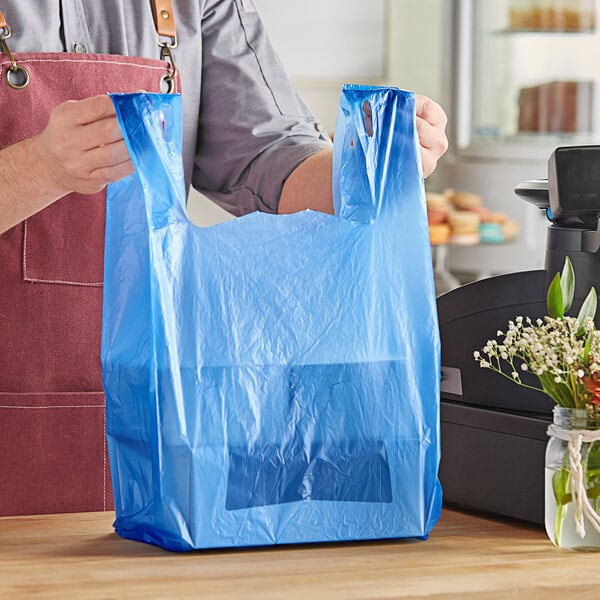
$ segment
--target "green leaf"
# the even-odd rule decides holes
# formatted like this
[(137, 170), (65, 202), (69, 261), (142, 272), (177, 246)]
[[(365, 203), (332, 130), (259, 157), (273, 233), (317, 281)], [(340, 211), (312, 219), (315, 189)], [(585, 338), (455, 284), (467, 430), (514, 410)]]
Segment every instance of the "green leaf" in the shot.
[(563, 467), (559, 471), (555, 472), (552, 478), (552, 486), (556, 503), (556, 513), (554, 523), (554, 542), (556, 546), (561, 547), (561, 542), (563, 525), (567, 511), (567, 505), (572, 499), (571, 494), (567, 491), (570, 486), (570, 474), (569, 470)]
[(571, 501), (572, 497), (568, 490), (570, 486), (570, 472), (567, 468), (562, 468), (554, 472), (552, 479), (552, 486), (555, 499), (558, 507), (563, 506)]
[(560, 276), (557, 272), (548, 288), (547, 297), (547, 303), (548, 311), (551, 317), (555, 318), (564, 317), (564, 308)]
[(561, 285), (563, 309), (563, 314), (567, 312), (571, 307), (574, 295), (575, 281), (575, 276), (572, 264), (568, 256), (566, 256), (560, 279), (561, 281)]
[(586, 494), (588, 498), (594, 500), (600, 497), (600, 484), (596, 484), (589, 487), (586, 490)]
[(580, 325), (576, 335), (581, 335), (583, 332), (583, 324), (586, 318), (589, 317), (594, 318), (597, 308), (597, 295), (594, 287), (592, 287), (582, 305), (578, 315), (577, 319)]
[(596, 478), (600, 479), (600, 444), (591, 441), (587, 457), (587, 465), (588, 479)]
[(538, 376), (541, 385), (545, 393), (549, 396), (560, 406), (571, 408), (576, 408), (576, 403), (572, 391), (565, 383), (554, 381), (554, 375), (549, 373), (545, 373)]
[[(590, 331), (585, 341), (584, 348), (583, 361), (587, 364), (588, 362), (589, 354), (591, 350), (591, 346), (593, 339), (594, 335), (594, 331)], [(578, 330), (577, 335), (580, 335)], [(580, 329), (582, 329), (582, 327), (580, 324)]]

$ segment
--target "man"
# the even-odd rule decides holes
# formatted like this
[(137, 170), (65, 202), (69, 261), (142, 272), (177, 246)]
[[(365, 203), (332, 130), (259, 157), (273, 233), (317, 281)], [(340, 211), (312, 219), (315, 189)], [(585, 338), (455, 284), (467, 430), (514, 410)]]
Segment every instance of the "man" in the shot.
[[(176, 25), (177, 47), (168, 48), (179, 75), (172, 81), (183, 102), (183, 160), (186, 185), (191, 185), (237, 216), (255, 210), (284, 213), (309, 208), (332, 212), (330, 141), (319, 132), (314, 119), (288, 81), (268, 41), (257, 13), (240, 0), (172, 1), (128, 0), (0, 0), (0, 21), (2, 77), (0, 84), (0, 257), (0, 457), (0, 515), (104, 509), (112, 505), (104, 439), (104, 408), (99, 357), (102, 292), (104, 197), (106, 185), (129, 174), (133, 169), (107, 92), (160, 91), (161, 79), (173, 76), (174, 64), (158, 60), (157, 34), (163, 21)], [(424, 176), (429, 174), (447, 147), (444, 112), (434, 102), (419, 96), (417, 107)], [(175, 36), (161, 37), (161, 42), (174, 46)]]

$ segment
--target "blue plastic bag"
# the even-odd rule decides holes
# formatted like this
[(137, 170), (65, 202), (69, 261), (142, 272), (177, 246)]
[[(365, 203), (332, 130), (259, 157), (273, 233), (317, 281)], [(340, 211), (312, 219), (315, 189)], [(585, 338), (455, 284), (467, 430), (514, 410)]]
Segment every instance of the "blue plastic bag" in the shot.
[[(179, 96), (144, 94), (119, 95), (112, 97), (137, 172), (108, 188), (107, 206), (102, 361), (107, 407), (107, 431), (116, 513), (115, 529), (121, 536), (159, 545), (171, 550), (288, 543), (427, 536), (440, 514), (441, 492), (437, 476), (439, 457), (439, 338), (425, 205), (414, 112), (414, 95), (397, 89), (345, 86), (342, 95), (334, 149), (334, 192), (337, 217), (310, 211), (284, 216), (256, 213), (208, 228), (197, 228), (187, 219), (181, 156), (181, 109)], [(365, 119), (365, 101), (371, 109), (370, 121)]]

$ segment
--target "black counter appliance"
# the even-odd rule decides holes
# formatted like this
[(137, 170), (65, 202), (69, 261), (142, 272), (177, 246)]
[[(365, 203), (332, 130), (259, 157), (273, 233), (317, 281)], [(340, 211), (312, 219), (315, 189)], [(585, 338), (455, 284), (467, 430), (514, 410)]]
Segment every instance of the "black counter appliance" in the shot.
[(574, 266), (576, 285), (573, 306), (569, 314), (576, 314), (590, 287), (600, 280), (600, 146), (569, 146), (555, 149), (548, 163), (548, 179), (523, 182), (514, 189), (517, 195), (546, 211), (549, 221), (544, 269), (490, 277), (460, 287), (438, 297), (438, 310), (442, 348), (441, 443), (442, 453), (440, 473), (445, 503), (469, 510), (492, 513), (539, 523), (544, 523), (544, 456), (547, 439), (546, 430), (552, 419), (553, 401), (543, 394), (520, 387), (503, 377), (479, 366), (473, 355), (518, 315), (536, 318), (547, 314), (546, 301), (547, 286), (556, 273), (560, 272), (567, 255)]

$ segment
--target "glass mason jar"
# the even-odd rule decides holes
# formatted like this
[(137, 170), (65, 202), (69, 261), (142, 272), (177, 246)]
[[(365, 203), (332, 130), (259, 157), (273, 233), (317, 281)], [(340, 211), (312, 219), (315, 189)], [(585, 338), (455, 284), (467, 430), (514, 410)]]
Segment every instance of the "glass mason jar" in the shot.
[(549, 439), (546, 450), (545, 467), (545, 528), (550, 539), (557, 547), (573, 550), (600, 550), (600, 412), (591, 413), (584, 409), (573, 409), (556, 406), (553, 412), (553, 423), (548, 430)]

